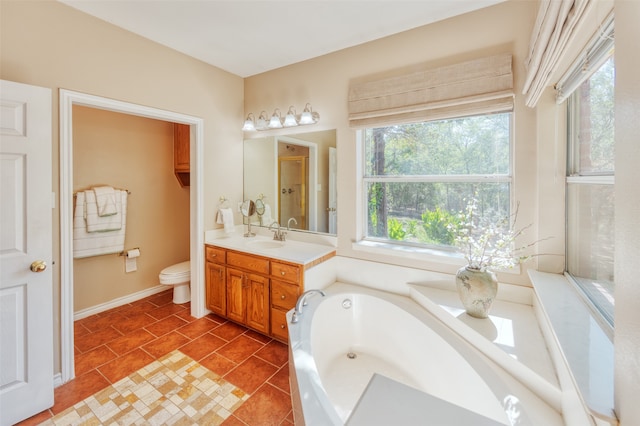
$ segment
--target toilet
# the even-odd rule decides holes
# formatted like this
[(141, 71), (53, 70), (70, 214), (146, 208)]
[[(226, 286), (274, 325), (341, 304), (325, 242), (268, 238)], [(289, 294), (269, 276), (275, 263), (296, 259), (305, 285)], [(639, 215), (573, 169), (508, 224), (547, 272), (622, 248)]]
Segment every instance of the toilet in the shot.
[(190, 301), (190, 261), (186, 261), (167, 267), (160, 272), (159, 277), (160, 284), (165, 285), (170, 285), (174, 286), (173, 293), (173, 303), (178, 304), (182, 304)]

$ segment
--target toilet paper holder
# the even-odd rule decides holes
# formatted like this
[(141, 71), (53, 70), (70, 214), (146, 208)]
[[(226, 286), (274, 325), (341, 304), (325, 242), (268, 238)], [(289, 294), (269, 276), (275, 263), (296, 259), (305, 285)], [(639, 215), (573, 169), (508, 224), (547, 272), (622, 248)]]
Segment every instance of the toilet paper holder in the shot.
[(121, 251), (123, 252), (118, 253), (118, 256), (127, 256), (129, 251), (134, 250), (139, 250), (139, 247), (134, 247), (134, 248), (127, 250)]

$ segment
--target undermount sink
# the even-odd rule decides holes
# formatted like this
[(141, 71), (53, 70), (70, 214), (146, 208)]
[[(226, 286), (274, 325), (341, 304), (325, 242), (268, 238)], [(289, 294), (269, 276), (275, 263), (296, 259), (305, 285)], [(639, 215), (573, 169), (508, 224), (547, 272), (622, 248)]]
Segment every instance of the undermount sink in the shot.
[(253, 247), (257, 249), (269, 249), (280, 248), (284, 246), (284, 242), (275, 240), (254, 240), (256, 241), (251, 241), (247, 243), (248, 246)]

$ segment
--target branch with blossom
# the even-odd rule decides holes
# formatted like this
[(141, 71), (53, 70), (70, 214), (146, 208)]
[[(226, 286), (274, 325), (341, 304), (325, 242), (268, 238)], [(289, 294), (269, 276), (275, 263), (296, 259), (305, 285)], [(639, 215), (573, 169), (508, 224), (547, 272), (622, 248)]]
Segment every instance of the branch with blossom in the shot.
[[(513, 215), (504, 217), (495, 222), (482, 218), (478, 213), (478, 204), (477, 199), (473, 198), (468, 203), (464, 211), (459, 214), (460, 223), (454, 227), (450, 226), (450, 230), (455, 233), (454, 245), (464, 256), (468, 264), (467, 268), (476, 270), (497, 269), (509, 269), (527, 261), (535, 255), (526, 254), (527, 250), (537, 244), (540, 240), (516, 248), (515, 242), (532, 224), (519, 229), (515, 228), (518, 213), (519, 203)], [(513, 228), (511, 224), (511, 218), (513, 218)]]

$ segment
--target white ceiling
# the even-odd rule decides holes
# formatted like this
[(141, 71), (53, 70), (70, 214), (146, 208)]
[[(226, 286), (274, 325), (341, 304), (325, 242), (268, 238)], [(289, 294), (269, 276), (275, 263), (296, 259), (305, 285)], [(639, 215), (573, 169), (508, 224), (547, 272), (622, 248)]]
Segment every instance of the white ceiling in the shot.
[(498, 3), (506, 0), (419, 0), (415, 1), (395, 0), (221, 0), (58, 0), (63, 3), (108, 22), (239, 76), (247, 77), (394, 34)]

